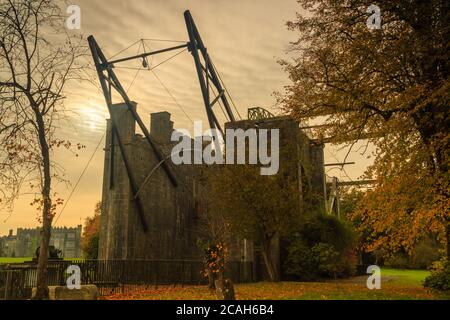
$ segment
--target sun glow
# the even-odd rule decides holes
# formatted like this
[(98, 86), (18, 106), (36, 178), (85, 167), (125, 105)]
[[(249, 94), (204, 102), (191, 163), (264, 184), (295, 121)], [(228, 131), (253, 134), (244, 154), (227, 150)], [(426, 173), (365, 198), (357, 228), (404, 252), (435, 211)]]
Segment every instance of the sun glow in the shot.
[(84, 124), (85, 128), (90, 129), (88, 130), (95, 131), (101, 130), (103, 129), (105, 125), (105, 121), (108, 117), (102, 109), (103, 109), (103, 107), (99, 105), (93, 105), (86, 107), (80, 108), (80, 115)]

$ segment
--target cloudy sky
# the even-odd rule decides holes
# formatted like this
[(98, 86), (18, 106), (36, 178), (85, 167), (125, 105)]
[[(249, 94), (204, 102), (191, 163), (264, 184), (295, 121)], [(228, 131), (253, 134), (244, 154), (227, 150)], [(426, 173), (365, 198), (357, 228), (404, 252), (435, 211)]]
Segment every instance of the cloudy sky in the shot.
[[(121, 51), (140, 39), (153, 39), (183, 41), (188, 40), (183, 14), (186, 9), (190, 10), (209, 53), (221, 75), (241, 115), (245, 118), (248, 107), (259, 106), (278, 113), (272, 93), (289, 83), (287, 75), (276, 61), (281, 58), (290, 58), (286, 53), (290, 41), (296, 40), (296, 33), (286, 30), (285, 22), (295, 18), (295, 12), (301, 10), (295, 0), (75, 0), (70, 2), (81, 7), (81, 30), (73, 32), (94, 36), (107, 57), (122, 57), (142, 53), (142, 45), (138, 43), (117, 55)], [(103, 164), (103, 144), (102, 137), (108, 115), (101, 91), (95, 86), (88, 83), (72, 83), (67, 93), (66, 108), (72, 111), (70, 123), (62, 125), (61, 134), (75, 142), (83, 143), (87, 147), (76, 157), (66, 152), (61, 152), (56, 155), (59, 164), (63, 166), (72, 186), (58, 185), (56, 189), (61, 197), (67, 199), (80, 174), (99, 143), (101, 144), (79, 184), (57, 222), (56, 226), (75, 226), (84, 222), (85, 218), (93, 214), (95, 203), (101, 199)], [(165, 110), (170, 112), (176, 128), (193, 129), (190, 119), (207, 121), (192, 56), (185, 51), (155, 69), (155, 73), (134, 70), (142, 65), (137, 61), (122, 63), (116, 72), (131, 98), (138, 103), (138, 110), (144, 122), (149, 124), (149, 113)], [(9, 229), (37, 226), (37, 212), (29, 205), (31, 198), (24, 194), (17, 202), (12, 213), (0, 212), (0, 235), (6, 234)], [(363, 172), (369, 160), (357, 152), (352, 152), (347, 160), (358, 162), (353, 166), (348, 166), (346, 170), (351, 179), (357, 179)], [(343, 160), (346, 152), (338, 147), (327, 146), (325, 152), (327, 162), (336, 162)], [(177, 42), (145, 40), (146, 51), (176, 45)], [(174, 51), (154, 57), (148, 61), (154, 66), (178, 52)], [(348, 180), (348, 175), (334, 168), (329, 174)], [(155, 74), (168, 90), (171, 96), (157, 79)]]

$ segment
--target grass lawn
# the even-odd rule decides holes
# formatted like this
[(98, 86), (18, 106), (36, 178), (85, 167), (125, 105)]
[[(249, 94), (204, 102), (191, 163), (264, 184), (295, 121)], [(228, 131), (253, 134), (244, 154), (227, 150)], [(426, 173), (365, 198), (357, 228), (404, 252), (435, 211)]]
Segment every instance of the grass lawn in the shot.
[[(31, 257), (22, 257), (18, 258), (4, 257), (0, 257), (0, 264), (1, 264), (20, 263), (32, 261), (33, 258)], [(79, 258), (64, 258), (64, 260), (69, 261), (75, 260), (79, 260)]]
[[(381, 290), (369, 290), (366, 286), (366, 276), (347, 279), (317, 282), (281, 282), (275, 283), (263, 282), (248, 284), (235, 284), (236, 299), (264, 299), (315, 300), (381, 300), (437, 299), (450, 299), (450, 293), (441, 293), (423, 288), (422, 280), (428, 275), (428, 271), (416, 270), (400, 270), (383, 268), (381, 272)], [(140, 300), (165, 299), (174, 300), (181, 299), (196, 300), (215, 299), (215, 294), (203, 286), (172, 287), (166, 286), (123, 294), (117, 294), (105, 297), (103, 299), (133, 299)]]
[(382, 277), (386, 277), (388, 278), (393, 277), (394, 282), (399, 283), (410, 285), (421, 285), (422, 281), (430, 274), (429, 271), (423, 270), (406, 270), (398, 269), (382, 268)]
[(22, 257), (18, 258), (4, 257), (0, 257), (0, 264), (15, 263), (20, 263), (28, 261), (30, 261), (33, 259), (30, 257), (24, 258)]

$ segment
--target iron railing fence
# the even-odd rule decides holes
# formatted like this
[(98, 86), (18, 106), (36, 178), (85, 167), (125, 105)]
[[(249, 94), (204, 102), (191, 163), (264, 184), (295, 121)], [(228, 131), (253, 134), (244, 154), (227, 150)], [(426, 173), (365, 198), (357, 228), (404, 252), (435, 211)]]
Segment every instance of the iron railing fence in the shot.
[[(67, 268), (73, 264), (80, 268), (81, 275), (80, 279), (82, 285), (93, 284), (97, 286), (101, 295), (142, 290), (165, 285), (191, 285), (206, 284), (207, 280), (203, 275), (203, 262), (195, 260), (84, 260), (80, 259), (68, 261), (48, 261), (47, 280), (49, 286), (63, 286), (67, 284), (67, 278), (71, 275), (67, 273)], [(16, 264), (0, 265), (0, 299), (25, 299), (31, 297), (31, 289), (36, 286), (37, 274), (37, 264), (33, 262)], [(225, 276), (236, 283), (253, 282), (253, 262), (229, 261), (225, 269)]]

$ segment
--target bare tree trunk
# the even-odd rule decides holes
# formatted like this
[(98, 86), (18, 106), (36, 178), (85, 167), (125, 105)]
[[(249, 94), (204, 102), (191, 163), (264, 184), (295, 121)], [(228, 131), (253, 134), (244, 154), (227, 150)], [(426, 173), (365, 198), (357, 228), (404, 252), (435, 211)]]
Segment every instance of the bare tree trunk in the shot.
[(221, 300), (236, 300), (233, 282), (231, 280), (227, 279), (219, 278), (221, 279), (215, 280), (215, 282), (216, 294), (218, 299)]
[(46, 210), (44, 207), (43, 212), (44, 219), (43, 223), (43, 227), (41, 231), (41, 236), (39, 256), (37, 270), (37, 290), (34, 299), (39, 300), (48, 299), (48, 295), (47, 274), (48, 259), (49, 243), (51, 232), (51, 222), (49, 218), (45, 217), (48, 214), (45, 214)]
[(215, 282), (217, 279), (217, 278), (214, 273), (210, 270), (206, 271), (208, 272), (208, 288), (211, 289), (215, 289)]
[(267, 272), (268, 272), (269, 278), (271, 282), (279, 281), (278, 280), (278, 275), (273, 263), (271, 246), (273, 237), (269, 237), (267, 238), (266, 238), (263, 244), (263, 251), (262, 253)]
[(270, 255), (264, 249), (262, 253), (266, 269), (266, 270), (268, 273), (270, 281), (273, 282), (275, 281), (275, 275), (273, 266), (271, 262)]
[(41, 114), (37, 108), (35, 112), (38, 127), (39, 139), (43, 162), (43, 173), (44, 171), (42, 193), (43, 203), (42, 220), (43, 224), (41, 234), (40, 247), (37, 270), (37, 290), (34, 299), (39, 300), (48, 299), (47, 271), (48, 261), (49, 244), (51, 233), (51, 224), (52, 220), (50, 191), (51, 189), (50, 160), (49, 149), (46, 137), (44, 122)]

